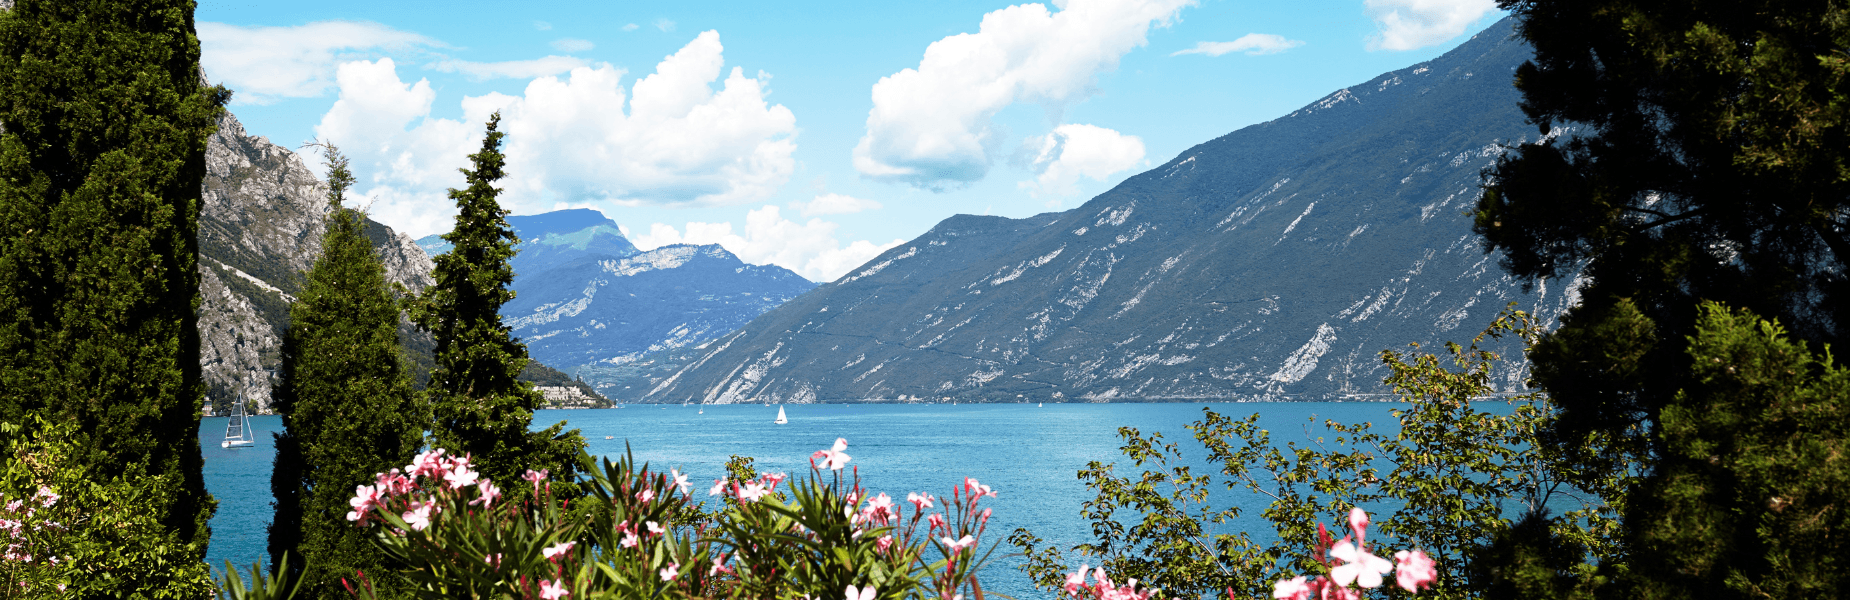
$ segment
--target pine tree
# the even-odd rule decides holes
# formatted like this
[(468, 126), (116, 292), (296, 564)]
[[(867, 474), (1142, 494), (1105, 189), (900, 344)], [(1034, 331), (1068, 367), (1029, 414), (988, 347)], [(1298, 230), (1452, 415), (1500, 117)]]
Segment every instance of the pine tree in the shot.
[(276, 511), (268, 542), (273, 566), (304, 578), (303, 594), (311, 598), (347, 598), (339, 580), (363, 569), (375, 584), (390, 586), (387, 558), (364, 529), (354, 527), (346, 517), (355, 488), (373, 482), (376, 474), (409, 463), (420, 444), (427, 414), (416, 400), (398, 338), (399, 304), (376, 250), (364, 234), (364, 214), (341, 206), (353, 181), (348, 162), (331, 143), (321, 148), (330, 168), (328, 180), (330, 213), (320, 255), (307, 273), (300, 294), (291, 308), (290, 325), (284, 336), (280, 384), (274, 395), (274, 408), (282, 415), (285, 432), (276, 434), (277, 452), (272, 480)]
[[(171, 570), (205, 570), (202, 563), (215, 503), (204, 488), (198, 434), (203, 391), (195, 310), (198, 304), (197, 223), (207, 143), (230, 92), (203, 82), (190, 0), (131, 2), (22, 0), (0, 14), (0, 220), (0, 421), (20, 423), (27, 414), (45, 415), (75, 426), (67, 458), (97, 481), (119, 480), (150, 489), (139, 511), (154, 516), (165, 530), (164, 538), (120, 540), (120, 553), (154, 552), (165, 555)], [(121, 573), (114, 593), (148, 592), (133, 581), (148, 574)]]
[[(499, 206), (494, 182), (503, 178), (505, 161), (500, 149), (504, 134), (498, 131), (499, 113), (488, 121), (481, 151), (470, 156), (473, 168), (463, 170), (468, 188), (448, 192), (459, 208), (453, 231), (442, 237), (453, 245), (450, 251), (435, 258), (434, 283), (413, 306), (413, 319), (436, 339), (435, 364), (426, 392), (433, 411), (432, 445), (452, 453), (471, 455), (483, 476), (498, 482), (513, 482), (527, 470), (547, 470), (556, 479), (570, 480), (576, 471), (576, 457), (585, 445), (577, 430), (563, 431), (564, 421), (538, 432), (529, 430), (533, 412), (544, 400), (532, 385), (517, 378), (529, 360), (525, 345), (514, 339), (498, 312), (515, 295), (510, 287), (514, 274), (509, 263), (519, 242), (505, 219), (507, 212)], [(502, 484), (515, 501), (528, 492), (526, 486)]]
[[(1730, 373), (1754, 367), (1696, 351), (1719, 324), (1704, 304), (1713, 302), (1775, 319), (1800, 343), (1832, 344), (1850, 335), (1850, 98), (1850, 8), (1841, 3), (1744, 1), (1503, 0), (1520, 21), (1516, 32), (1535, 48), (1535, 58), (1515, 72), (1523, 110), (1544, 138), (1515, 148), (1486, 173), (1486, 189), (1478, 204), (1476, 228), (1508, 272), (1524, 281), (1583, 275), (1582, 302), (1531, 353), (1536, 381), (1562, 410), (1550, 443), (1591, 449), (1573, 471), (1582, 485), (1617, 477), (1632, 491), (1607, 499), (1624, 511), (1625, 545), (1601, 560), (1601, 575), (1569, 586), (1608, 583), (1600, 593), (1628, 597), (1829, 597), (1831, 590), (1806, 586), (1797, 545), (1781, 547), (1777, 536), (1749, 544), (1749, 534), (1784, 517), (1700, 497), (1722, 490), (1739, 491), (1763, 508), (1783, 497), (1741, 487), (1735, 467), (1803, 456), (1780, 444), (1843, 444), (1842, 431), (1809, 425), (1757, 429), (1757, 418), (1787, 410), (1778, 404), (1824, 398), (1790, 380), (1688, 413), (1689, 401), (1717, 396), (1714, 358)], [(1781, 477), (1796, 486), (1832, 476), (1830, 464), (1796, 462)], [(1554, 556), (1546, 535), (1536, 535), (1490, 556)], [(1828, 523), (1844, 494), (1837, 492), (1795, 506)], [(1807, 549), (1841, 553), (1844, 547), (1826, 538), (1809, 537)], [(1693, 415), (1720, 410), (1703, 418), (1727, 426), (1689, 426)], [(1823, 403), (1790, 410), (1828, 413), (1839, 409)], [(1555, 576), (1532, 568), (1523, 578)], [(1738, 543), (1742, 552), (1717, 550)]]

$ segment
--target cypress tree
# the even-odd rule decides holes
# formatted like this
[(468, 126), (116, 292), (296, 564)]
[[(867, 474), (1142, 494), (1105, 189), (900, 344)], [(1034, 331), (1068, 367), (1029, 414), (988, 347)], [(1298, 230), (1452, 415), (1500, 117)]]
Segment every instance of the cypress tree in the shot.
[(376, 250), (364, 234), (364, 214), (341, 206), (353, 179), (347, 161), (331, 143), (321, 146), (330, 168), (328, 197), (331, 208), (321, 254), (306, 274), (300, 295), (291, 307), (290, 325), (283, 338), (280, 385), (273, 396), (275, 410), (282, 415), (285, 432), (275, 434), (277, 451), (272, 481), (276, 512), (268, 537), (273, 567), (303, 578), (303, 592), (309, 598), (347, 598), (339, 580), (363, 569), (376, 584), (391, 585), (385, 555), (370, 541), (370, 534), (345, 518), (356, 486), (373, 483), (375, 474), (409, 463), (418, 448), (427, 418), (415, 397), (398, 337), (399, 305)]
[(504, 134), (498, 131), (499, 113), (490, 117), (480, 152), (470, 155), (473, 169), (463, 169), (468, 187), (448, 191), (460, 210), (453, 230), (442, 237), (453, 245), (450, 251), (435, 258), (434, 283), (413, 306), (413, 319), (436, 338), (435, 365), (426, 392), (434, 417), (432, 445), (452, 453), (472, 455), (481, 474), (502, 484), (515, 502), (530, 491), (528, 486), (510, 484), (527, 470), (549, 470), (552, 476), (570, 481), (576, 470), (576, 457), (586, 444), (577, 430), (563, 431), (564, 421), (541, 431), (529, 431), (532, 414), (544, 401), (539, 392), (517, 377), (529, 361), (525, 345), (514, 339), (498, 312), (515, 295), (510, 287), (514, 274), (509, 262), (519, 242), (496, 199), (500, 191), (492, 184), (503, 177), (505, 161), (500, 149)]
[[(136, 3), (66, 0), (22, 0), (0, 15), (0, 223), (0, 420), (19, 424), (27, 414), (45, 415), (75, 425), (67, 460), (90, 472), (93, 481), (123, 481), (149, 490), (138, 510), (155, 518), (166, 532), (161, 539), (118, 540), (122, 555), (149, 552), (165, 555), (170, 570), (204, 569), (202, 562), (215, 503), (203, 486), (198, 433), (203, 394), (195, 310), (198, 303), (197, 227), (206, 145), (230, 92), (203, 82), (190, 0), (151, 0)], [(151, 574), (116, 573), (118, 595), (142, 590), (131, 580)], [(115, 534), (75, 531), (78, 536)]]

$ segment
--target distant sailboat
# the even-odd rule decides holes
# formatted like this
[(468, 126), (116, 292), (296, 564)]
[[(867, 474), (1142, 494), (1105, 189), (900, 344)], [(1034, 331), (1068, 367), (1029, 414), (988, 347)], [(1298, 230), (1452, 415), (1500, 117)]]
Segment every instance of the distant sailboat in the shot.
[(225, 437), (220, 447), (225, 449), (251, 446), (255, 443), (253, 437), (248, 430), (244, 408), (244, 404), (241, 400), (237, 403), (236, 411), (229, 415)]
[(788, 419), (783, 408), (780, 404), (777, 417), (774, 421), (775, 424), (788, 424)]

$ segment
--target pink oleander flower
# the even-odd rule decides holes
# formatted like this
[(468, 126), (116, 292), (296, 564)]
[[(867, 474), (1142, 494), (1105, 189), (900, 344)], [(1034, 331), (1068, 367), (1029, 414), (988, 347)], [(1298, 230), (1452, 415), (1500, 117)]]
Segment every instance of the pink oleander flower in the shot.
[(376, 475), (376, 488), (379, 492), (381, 498), (389, 497), (408, 493), (412, 488), (412, 482), (401, 473), (399, 469), (395, 468), (387, 472), (383, 472)]
[(1082, 563), (1082, 566), (1075, 572), (1067, 575), (1062, 588), (1070, 595), (1077, 594), (1079, 588), (1083, 588), (1089, 566)]
[(542, 580), (540, 590), (540, 597), (544, 600), (556, 600), (571, 594), (564, 588), (562, 579), (558, 581)]
[(727, 488), (727, 479), (723, 477), (715, 480), (714, 484), (709, 493), (710, 496), (719, 496), (723, 494)]
[(645, 488), (636, 495), (639, 502), (648, 503), (654, 499), (655, 493), (652, 488)]
[(1351, 528), (1355, 536), (1355, 542), (1358, 546), (1364, 543), (1365, 539), (1365, 532), (1366, 528), (1370, 522), (1367, 513), (1358, 507), (1352, 507), (1348, 520)]
[(537, 493), (541, 482), (545, 481), (549, 475), (549, 469), (544, 469), (537, 471), (531, 470), (527, 470), (522, 479), (531, 483)]
[(37, 492), (36, 496), (40, 499), (41, 506), (46, 507), (54, 506), (61, 497), (49, 487), (41, 486)]
[(7, 512), (16, 512), (23, 506), (23, 500), (15, 499), (7, 503), (6, 508)]
[(868, 502), (861, 512), (862, 517), (871, 520), (876, 519), (884, 521), (894, 516), (893, 500), (886, 493), (880, 493)]
[(855, 585), (847, 585), (845, 592), (845, 600), (873, 600), (876, 595), (876, 588), (872, 585), (862, 588), (857, 589)]
[(782, 472), (765, 474), (760, 477), (769, 490), (774, 490), (778, 484), (787, 479), (788, 475)]
[[(820, 450), (812, 454), (810, 463), (818, 468), (824, 468), (838, 471), (844, 468), (852, 458), (844, 452), (847, 445), (845, 438), (838, 438), (829, 450)], [(818, 459), (822, 460), (821, 465), (815, 465)]]
[(927, 516), (927, 521), (931, 530), (933, 531), (946, 528), (946, 523), (941, 513), (934, 513)]
[(687, 475), (679, 473), (677, 469), (671, 469), (671, 473), (673, 480), (673, 485), (685, 496), (691, 496), (690, 490), (691, 484)]
[(499, 553), (487, 555), (484, 558), (485, 563), (492, 567), (496, 567), (498, 568), (502, 560), (503, 554)]
[(501, 496), (501, 490), (493, 485), (492, 481), (486, 479), (482, 479), (476, 484), (479, 492), (479, 497), (468, 504), (475, 505), (479, 503), (486, 508), (488, 507)]
[(445, 451), (439, 448), (418, 454), (414, 459), (413, 463), (405, 467), (405, 471), (410, 478), (417, 478), (435, 476), (443, 470), (443, 455)]
[(712, 560), (712, 564), (709, 570), (709, 577), (713, 577), (723, 573), (731, 573), (732, 569), (726, 565), (724, 556)]
[(1382, 575), (1393, 570), (1393, 564), (1384, 559), (1369, 553), (1361, 547), (1351, 543), (1345, 539), (1334, 546), (1329, 552), (1330, 556), (1345, 562), (1331, 569), (1330, 578), (1339, 586), (1348, 586), (1352, 581), (1363, 588), (1375, 588), (1382, 584)]
[(546, 548), (542, 550), (543, 556), (549, 560), (564, 555), (572, 550), (575, 545), (575, 541), (567, 541)]
[(458, 490), (477, 483), (479, 479), (479, 474), (469, 469), (466, 462), (459, 462), (451, 469), (443, 472), (443, 477), (450, 490)]
[(364, 522), (372, 512), (378, 507), (381, 496), (381, 490), (374, 486), (360, 485), (355, 487), (355, 497), (351, 498), (349, 502), (353, 510), (348, 513), (347, 517), (349, 521), (357, 521)]
[(922, 493), (908, 493), (908, 501), (914, 504), (916, 510), (922, 511), (924, 509), (934, 507), (934, 498), (928, 494)]
[(940, 542), (946, 546), (951, 554), (957, 554), (962, 550), (976, 544), (976, 539), (970, 535), (964, 535), (962, 538), (954, 540), (948, 536), (940, 538)]
[(965, 478), (965, 488), (973, 498), (982, 496), (995, 497), (996, 493), (989, 486), (981, 485), (975, 478)]
[(877, 546), (880, 552), (888, 551), (894, 541), (893, 537), (890, 535), (884, 535), (877, 540)]
[(413, 501), (412, 510), (404, 513), (401, 518), (414, 530), (423, 530), (429, 527), (435, 505), (431, 503)]
[(1395, 552), (1397, 585), (1408, 592), (1416, 592), (1420, 589), (1430, 586), (1436, 579), (1436, 568), (1433, 560), (1420, 550)]
[(649, 532), (654, 535), (661, 535), (665, 533), (666, 529), (654, 521), (646, 521), (646, 527)]
[(671, 563), (659, 571), (660, 578), (664, 582), (672, 581), (678, 574), (678, 563)]
[(1289, 580), (1281, 580), (1275, 583), (1273, 597), (1280, 600), (1310, 600), (1312, 591), (1310, 586), (1305, 576), (1299, 576)]
[(633, 548), (638, 546), (641, 540), (631, 531), (625, 531), (622, 539), (620, 543), (621, 547), (626, 548)]
[(738, 498), (744, 502), (755, 502), (764, 496), (770, 494), (770, 489), (764, 485), (756, 482), (752, 482), (744, 485), (737, 493)]

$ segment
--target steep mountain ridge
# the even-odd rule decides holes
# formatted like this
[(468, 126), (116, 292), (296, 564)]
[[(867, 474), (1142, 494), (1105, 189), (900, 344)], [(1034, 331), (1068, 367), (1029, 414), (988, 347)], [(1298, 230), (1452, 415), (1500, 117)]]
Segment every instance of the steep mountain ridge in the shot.
[[(1468, 339), (1509, 301), (1550, 320), (1574, 302), (1574, 283), (1546, 282), (1527, 294), (1482, 253), (1465, 214), (1475, 200), (1479, 171), (1501, 153), (1502, 144), (1537, 135), (1518, 112), (1510, 75), (1531, 54), (1504, 20), (1443, 56), (1336, 92), (1291, 114), (1205, 142), (1070, 211), (1019, 219), (962, 215), (712, 342), (675, 353), (678, 369), (650, 371), (617, 397), (628, 401), (791, 402), (862, 400), (1150, 400), (1365, 397), (1383, 392), (1379, 350)], [(1520, 381), (1524, 366), (1517, 362), (1498, 375), (1505, 385)]]
[[(259, 136), (249, 136), (229, 110), (221, 117), (218, 131), (209, 138), (199, 226), (201, 297), (199, 316), (204, 376), (208, 389), (208, 403), (222, 411), (238, 398), (251, 399), (267, 410), (273, 371), (280, 363), (280, 337), (288, 322), (288, 306), (301, 285), (300, 276), (319, 255), (329, 211), (325, 187), (298, 155)], [(431, 284), (429, 258), (413, 239), (369, 219), (365, 233), (379, 251), (388, 279), (417, 292)], [(403, 333), (411, 345), (428, 345), (428, 337), (406, 329)]]

